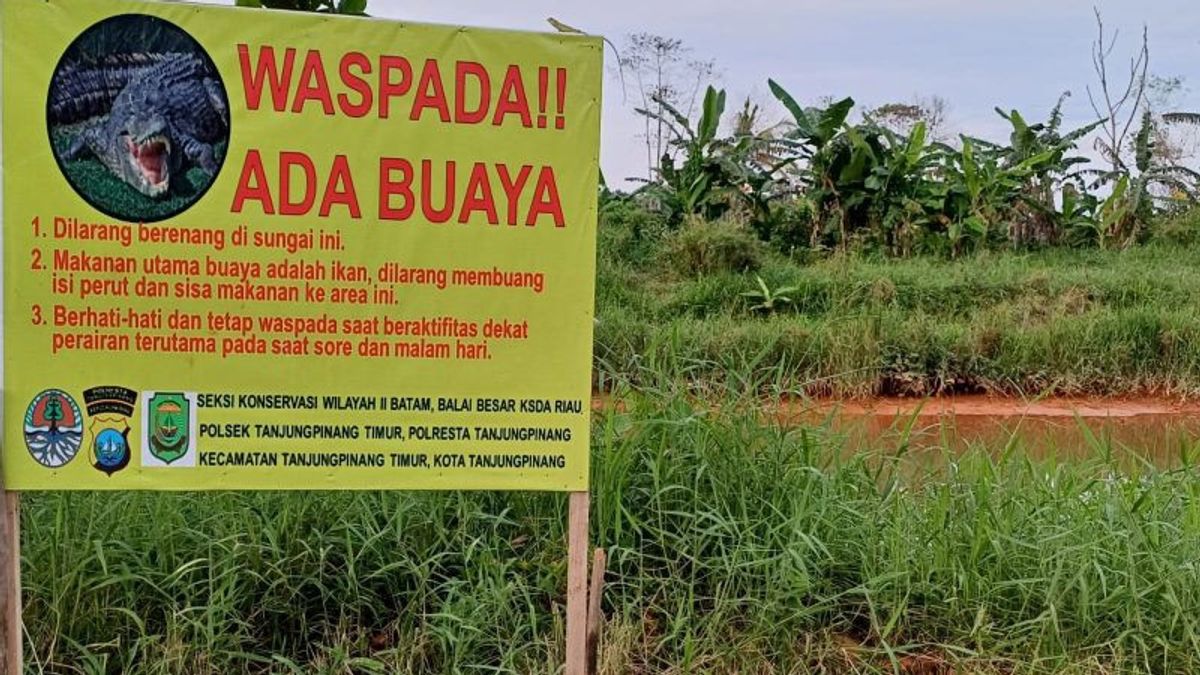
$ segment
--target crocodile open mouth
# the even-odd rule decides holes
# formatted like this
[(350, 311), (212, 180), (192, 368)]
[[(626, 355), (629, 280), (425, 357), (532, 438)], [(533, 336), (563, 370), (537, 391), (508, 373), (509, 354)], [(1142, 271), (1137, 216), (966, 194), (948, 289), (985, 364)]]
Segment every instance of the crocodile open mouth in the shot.
[(169, 161), (172, 148), (168, 139), (160, 134), (156, 134), (139, 141), (135, 141), (129, 136), (125, 137), (126, 146), (130, 156), (130, 160), (134, 167), (139, 171), (144, 182), (144, 191), (151, 196), (156, 196), (165, 192), (169, 187), (170, 176)]

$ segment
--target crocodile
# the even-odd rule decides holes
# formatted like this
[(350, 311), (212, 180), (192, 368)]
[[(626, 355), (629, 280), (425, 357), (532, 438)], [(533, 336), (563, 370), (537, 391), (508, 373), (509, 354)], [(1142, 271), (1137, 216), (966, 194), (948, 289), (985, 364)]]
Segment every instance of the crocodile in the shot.
[(214, 155), (214, 144), (228, 137), (229, 111), (223, 88), (210, 63), (195, 54), (174, 52), (149, 54), (114, 54), (99, 60), (66, 65), (55, 74), (46, 111), (51, 125), (80, 125), (80, 129), (62, 156), (67, 161), (94, 156), (116, 176), (146, 196), (159, 198), (169, 191), (172, 179), (194, 165), (212, 177), (219, 167)]

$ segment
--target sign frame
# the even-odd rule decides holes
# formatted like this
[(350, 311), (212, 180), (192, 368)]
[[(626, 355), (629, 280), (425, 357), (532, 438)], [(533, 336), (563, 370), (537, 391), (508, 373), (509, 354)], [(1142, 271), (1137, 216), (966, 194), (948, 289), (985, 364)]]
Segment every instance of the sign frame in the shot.
[[(583, 675), (596, 668), (596, 644), (602, 619), (600, 611), (600, 596), (605, 566), (603, 549), (597, 549), (594, 561), (590, 594), (588, 584), (589, 516), (590, 507), (590, 476), (584, 476), (586, 490), (568, 491), (567, 536), (566, 674)], [(0, 467), (0, 604), (0, 618), (3, 622), (4, 653), (0, 655), (0, 672), (10, 675), (21, 675), (24, 666), (22, 608), (20, 527), (20, 491), (8, 488)], [(322, 17), (322, 20), (346, 20), (336, 17)], [(0, 391), (0, 400), (11, 394)], [(598, 154), (594, 158), (598, 176)], [(0, 20), (0, 37), (5, 28)], [(0, 205), (4, 195), (0, 185)], [(16, 452), (17, 448), (10, 447), (7, 452)], [(15, 308), (5, 307), (5, 314)]]

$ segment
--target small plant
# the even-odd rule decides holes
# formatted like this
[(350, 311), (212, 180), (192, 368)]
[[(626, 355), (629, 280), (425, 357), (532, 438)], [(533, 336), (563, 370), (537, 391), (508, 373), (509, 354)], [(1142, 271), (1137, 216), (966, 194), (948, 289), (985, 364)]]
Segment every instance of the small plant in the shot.
[(754, 275), (759, 289), (740, 294), (748, 300), (755, 303), (750, 306), (751, 311), (767, 314), (771, 314), (784, 305), (788, 305), (792, 303), (790, 295), (799, 289), (793, 286), (788, 286), (771, 289), (760, 276)]

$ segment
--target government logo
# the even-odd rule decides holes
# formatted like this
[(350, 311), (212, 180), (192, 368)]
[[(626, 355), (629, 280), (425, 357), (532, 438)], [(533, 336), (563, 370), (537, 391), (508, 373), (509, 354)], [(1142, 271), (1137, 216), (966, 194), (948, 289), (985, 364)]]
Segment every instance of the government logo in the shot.
[(134, 412), (137, 402), (137, 393), (132, 390), (115, 386), (101, 386), (83, 391), (86, 411), (90, 418), (89, 431), (91, 435), (91, 453), (94, 468), (111, 476), (129, 465), (131, 450), (128, 439), (130, 428), (128, 422)]
[(142, 421), (143, 439), (143, 467), (164, 467), (195, 466), (195, 420), (193, 415), (195, 394), (178, 392), (148, 392), (143, 398), (145, 402)]
[(59, 389), (48, 389), (37, 395), (30, 404), (24, 418), (24, 435), (27, 448), (34, 460), (47, 468), (58, 468), (64, 466), (74, 458), (82, 444), (83, 428), (82, 415), (78, 406), (71, 396)]

